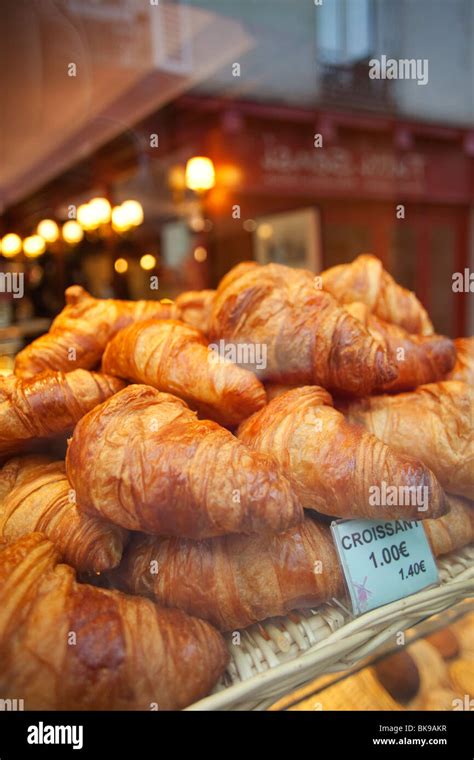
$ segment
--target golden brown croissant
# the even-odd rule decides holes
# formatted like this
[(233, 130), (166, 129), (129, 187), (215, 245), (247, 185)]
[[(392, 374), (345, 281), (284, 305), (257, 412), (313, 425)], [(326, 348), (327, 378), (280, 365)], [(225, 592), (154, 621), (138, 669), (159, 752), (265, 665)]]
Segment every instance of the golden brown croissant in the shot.
[(349, 264), (338, 265), (326, 270), (321, 274), (323, 287), (342, 303), (350, 303), (357, 301), (365, 303), (371, 311), (383, 320), (400, 326), (412, 334), (431, 335), (433, 331), (433, 327), (426, 311), (417, 298), (414, 293), (397, 284), (390, 274), (384, 270), (382, 263), (378, 258), (369, 254), (362, 254)]
[(399, 326), (383, 321), (375, 315), (370, 313), (369, 307), (359, 302), (354, 302), (344, 306), (353, 316), (360, 320), (373, 337), (381, 343), (398, 368), (398, 378), (384, 385), (383, 390), (397, 391), (413, 389), (419, 385), (442, 380), (454, 365), (456, 358), (456, 350), (453, 341), (444, 336), (434, 335), (412, 335)]
[(100, 518), (90, 516), (77, 509), (74, 492), (66, 477), (64, 462), (52, 461), (46, 457), (27, 456), (10, 459), (0, 471), (0, 492), (2, 496), (0, 503), (0, 538), (12, 542), (23, 536), (36, 531), (44, 533), (56, 546), (62, 559), (79, 571), (100, 572), (117, 566), (121, 559), (127, 531)]
[(275, 398), (289, 391), (302, 386), (289, 384), (271, 383), (265, 383), (265, 389), (268, 403)]
[(447, 514), (437, 520), (427, 520), (424, 524), (425, 529), (434, 554), (438, 556), (449, 553), (469, 544), (474, 541), (474, 503), (461, 497), (447, 494), (448, 510)]
[[(306, 516), (302, 524), (283, 533), (271, 536), (250, 536), (234, 535), (195, 541), (187, 539), (134, 535), (125, 552), (122, 565), (111, 573), (111, 579), (130, 592), (152, 597), (165, 606), (177, 607), (212, 623), (221, 630), (234, 630), (273, 616), (284, 615), (292, 610), (316, 606), (334, 599), (346, 596), (343, 576), (329, 527)], [(452, 511), (442, 518), (423, 522), (435, 555), (447, 553), (472, 541), (472, 524), (467, 521), (466, 506), (453, 506)]]
[(177, 313), (177, 318), (195, 328), (200, 330), (203, 334), (207, 334), (209, 330), (211, 314), (216, 291), (208, 289), (197, 291), (186, 291), (177, 296), (175, 302)]
[(286, 475), (303, 507), (316, 510), (322, 513), (345, 518), (381, 518), (388, 519), (437, 517), (446, 511), (444, 494), (432, 471), (407, 453), (401, 455), (361, 428), (347, 422), (342, 414), (333, 408), (330, 394), (315, 385), (295, 389), (277, 397), (239, 427), (238, 436), (246, 445), (258, 451), (273, 455)]
[(15, 374), (25, 377), (31, 377), (46, 369), (57, 370), (68, 372), (77, 368), (92, 369), (98, 364), (107, 343), (118, 330), (134, 321), (151, 318), (168, 318), (174, 316), (176, 307), (172, 302), (162, 303), (155, 301), (124, 301), (112, 299), (96, 299), (79, 286), (75, 285), (68, 288), (65, 293), (66, 306), (52, 323), (49, 332), (34, 341), (17, 355), (15, 363)]
[(149, 600), (76, 582), (73, 568), (59, 563), (53, 543), (36, 533), (23, 538), (14, 544), (0, 546), (0, 693), (3, 699), (23, 698), (26, 710), (157, 710), (180, 709), (206, 695), (222, 673), (229, 659), (221, 635), (207, 623), (189, 616), (178, 610), (161, 609)]
[(199, 538), (230, 533), (279, 532), (302, 521), (302, 509), (293, 494), (289, 483), (272, 458), (249, 449), (228, 431), (212, 421), (198, 419), (182, 400), (144, 385), (133, 385), (126, 388), (84, 417), (76, 426), (67, 454), (67, 475), (76, 491), (79, 507), (91, 514), (100, 515), (126, 528), (151, 533)]
[(266, 403), (266, 394), (263, 386), (253, 373), (240, 367), (210, 351), (203, 335), (196, 329), (176, 320), (148, 320), (133, 324), (119, 332), (106, 348), (102, 364), (103, 371), (135, 382), (147, 384), (162, 391), (171, 393), (183, 399), (204, 417), (215, 420), (224, 425), (235, 426)]
[(218, 291), (222, 292), (226, 290), (238, 279), (250, 272), (254, 272), (256, 274), (264, 274), (265, 271), (261, 265), (254, 261), (242, 261), (230, 269), (220, 280)]
[(467, 338), (458, 338), (454, 341), (456, 349), (457, 355), (455, 366), (449, 374), (446, 379), (451, 380), (462, 381), (474, 386), (474, 336)]
[(395, 395), (382, 395), (341, 404), (341, 408), (351, 422), (362, 425), (370, 432), (401, 453), (416, 457), (432, 470), (446, 491), (469, 498), (474, 499), (474, 388), (465, 383), (454, 381), (445, 381), (421, 386), (414, 391)]
[(0, 378), (0, 455), (16, 453), (22, 451), (35, 441), (62, 433), (69, 433), (80, 418), (93, 408), (124, 387), (124, 382), (114, 377), (79, 369), (69, 373), (46, 371), (30, 379), (19, 378), (13, 375)]
[(357, 395), (363, 395), (396, 377), (396, 368), (390, 361), (386, 352), (369, 334), (362, 325), (340, 306), (330, 294), (317, 287), (314, 276), (309, 272), (274, 264), (264, 266), (250, 265), (244, 262), (226, 275), (218, 288), (213, 308), (210, 334), (211, 340), (265, 347), (265, 367), (258, 375), (264, 379), (285, 384), (318, 384), (328, 388)]
[(302, 524), (283, 533), (271, 536), (225, 536), (200, 541), (139, 535), (134, 536), (124, 558), (124, 562), (114, 577), (123, 583), (130, 592), (151, 596), (165, 606), (177, 607), (211, 622), (222, 631), (241, 628), (268, 617), (286, 614), (293, 609), (316, 606), (344, 593), (344, 584), (333, 541), (328, 527), (306, 517)]

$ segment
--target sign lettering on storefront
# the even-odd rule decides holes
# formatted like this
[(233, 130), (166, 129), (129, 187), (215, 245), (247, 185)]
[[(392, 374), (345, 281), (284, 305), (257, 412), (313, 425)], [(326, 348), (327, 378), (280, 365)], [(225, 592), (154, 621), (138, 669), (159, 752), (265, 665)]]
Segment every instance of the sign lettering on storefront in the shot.
[(426, 161), (423, 155), (412, 152), (400, 155), (381, 150), (355, 150), (347, 147), (331, 146), (321, 149), (305, 149), (295, 148), (277, 139), (274, 135), (265, 134), (263, 140), (263, 148), (260, 166), (264, 174), (265, 184), (276, 184), (280, 178), (285, 185), (285, 175), (290, 177), (295, 182), (302, 178), (320, 185), (322, 180), (335, 179), (350, 180), (353, 189), (363, 186), (370, 190), (370, 182), (398, 183), (402, 181), (421, 191), (426, 181)]

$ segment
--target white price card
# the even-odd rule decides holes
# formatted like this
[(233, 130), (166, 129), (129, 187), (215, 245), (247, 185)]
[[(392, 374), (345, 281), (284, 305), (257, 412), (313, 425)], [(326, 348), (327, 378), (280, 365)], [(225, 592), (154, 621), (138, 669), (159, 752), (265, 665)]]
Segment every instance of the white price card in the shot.
[(406, 520), (387, 521), (371, 520), (343, 520), (332, 522), (331, 528), (350, 595), (354, 614), (360, 614), (417, 592), (438, 582), (438, 570), (422, 522)]

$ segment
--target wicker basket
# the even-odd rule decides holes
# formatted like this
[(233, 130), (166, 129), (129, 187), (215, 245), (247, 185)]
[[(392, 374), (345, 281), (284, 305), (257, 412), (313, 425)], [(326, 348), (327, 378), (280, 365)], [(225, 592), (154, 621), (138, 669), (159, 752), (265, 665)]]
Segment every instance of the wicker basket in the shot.
[(231, 660), (225, 675), (212, 694), (187, 708), (189, 710), (263, 710), (290, 691), (309, 683), (321, 674), (344, 671), (382, 651), (384, 645), (389, 649), (396, 645), (396, 635), (425, 619), (442, 612), (465, 599), (464, 610), (474, 610), (474, 546), (469, 546), (438, 561), (440, 573), (440, 585), (417, 593), (354, 618), (345, 608), (337, 603), (325, 605), (315, 610), (306, 610), (281, 618), (273, 618), (240, 632), (240, 643), (233, 634), (228, 634), (227, 639)]

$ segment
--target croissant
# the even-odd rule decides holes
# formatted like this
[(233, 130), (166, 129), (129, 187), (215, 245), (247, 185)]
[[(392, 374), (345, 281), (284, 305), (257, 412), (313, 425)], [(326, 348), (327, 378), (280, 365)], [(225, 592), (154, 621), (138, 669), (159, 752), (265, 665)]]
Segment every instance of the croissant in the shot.
[(274, 456), (291, 484), (294, 492), (304, 507), (326, 514), (348, 518), (413, 518), (420, 519), (438, 516), (446, 511), (444, 494), (432, 472), (425, 466), (407, 453), (401, 455), (361, 428), (347, 422), (342, 414), (333, 408), (331, 396), (321, 387), (309, 386), (292, 390), (273, 399), (268, 405), (244, 422), (238, 429), (238, 438), (251, 448)]
[(457, 355), (455, 366), (449, 374), (446, 379), (460, 381), (468, 383), (474, 387), (474, 337), (469, 338), (458, 338), (454, 341), (456, 349)]
[(182, 293), (176, 298), (175, 302), (178, 318), (185, 323), (200, 330), (203, 334), (207, 334), (209, 330), (211, 314), (216, 291), (208, 289), (197, 291), (187, 291)]
[(293, 495), (289, 482), (280, 471), (273, 458), (250, 450), (228, 431), (212, 421), (198, 419), (182, 400), (147, 386), (131, 385), (85, 416), (77, 425), (68, 449), (66, 461), (68, 478), (76, 491), (78, 505), (88, 513), (102, 516), (123, 527), (152, 533), (200, 538), (230, 533), (279, 532), (296, 524), (302, 520), (302, 508)]
[(162, 303), (154, 301), (124, 301), (112, 299), (96, 299), (79, 286), (74, 284), (65, 291), (66, 306), (54, 320), (48, 333), (35, 340), (17, 355), (15, 363), (15, 374), (24, 377), (31, 377), (46, 369), (57, 370), (68, 372), (77, 368), (92, 369), (98, 364), (107, 343), (118, 330), (134, 321), (150, 318), (168, 318), (174, 316), (176, 308), (172, 302)]
[(375, 340), (379, 341), (397, 366), (398, 374), (397, 378), (383, 386), (383, 390), (397, 391), (412, 389), (419, 385), (437, 381), (443, 379), (454, 366), (456, 359), (456, 349), (453, 341), (444, 336), (434, 335), (412, 335), (399, 326), (385, 322), (370, 312), (367, 306), (359, 302), (354, 302), (345, 306), (348, 311), (363, 324)]
[(219, 633), (206, 622), (190, 617), (178, 610), (161, 609), (149, 600), (76, 582), (73, 568), (57, 563), (58, 559), (54, 545), (40, 534), (36, 533), (20, 539), (16, 544), (0, 546), (0, 693), (3, 699), (23, 698), (27, 710), (157, 710), (180, 709), (206, 695), (223, 672), (229, 658), (225, 645)]
[(182, 398), (203, 416), (217, 421), (224, 425), (234, 426), (264, 405), (266, 398), (264, 387), (253, 373), (234, 364), (209, 350), (204, 336), (196, 329), (176, 320), (149, 320), (133, 324), (120, 331), (108, 345), (104, 354), (102, 365), (103, 371), (138, 383), (144, 383)]
[[(318, 606), (335, 598), (344, 598), (346, 588), (329, 527), (306, 516), (303, 523), (283, 533), (270, 536), (253, 536), (231, 535), (199, 541), (135, 534), (125, 551), (123, 563), (109, 575), (110, 580), (130, 592), (151, 597), (165, 606), (176, 607), (210, 622), (222, 631), (243, 628), (269, 617), (288, 614), (292, 610)], [(473, 541), (472, 515), (469, 523), (466, 505), (458, 505), (452, 500), (452, 510), (441, 519), (427, 519), (423, 523), (435, 555), (443, 554)]]
[(264, 380), (286, 384), (318, 384), (341, 392), (363, 395), (396, 377), (396, 368), (390, 361), (386, 351), (369, 334), (364, 327), (336, 302), (329, 293), (317, 287), (314, 276), (309, 272), (274, 264), (263, 266), (251, 265), (245, 262), (226, 275), (218, 288), (212, 312), (210, 334), (211, 340), (258, 346), (265, 349), (265, 366), (260, 375)]
[(69, 433), (80, 418), (90, 410), (124, 387), (123, 381), (113, 377), (80, 369), (69, 373), (45, 371), (31, 379), (19, 378), (13, 375), (0, 378), (0, 455), (10, 454), (19, 452), (38, 439), (48, 438), (61, 433)]
[(421, 386), (414, 391), (395, 395), (380, 395), (339, 405), (351, 422), (362, 425), (371, 433), (401, 453), (416, 457), (432, 470), (445, 491), (474, 499), (474, 388), (466, 383), (454, 381), (444, 381)]
[(80, 571), (99, 572), (115, 567), (120, 563), (127, 534), (123, 529), (100, 518), (90, 516), (78, 510), (75, 502), (74, 493), (66, 477), (64, 462), (52, 461), (46, 457), (26, 456), (9, 460), (0, 471), (0, 491), (2, 498), (0, 505), (0, 538), (12, 542), (23, 536), (36, 531), (44, 533), (56, 546), (63, 560)]
[(265, 388), (267, 399), (267, 403), (290, 390), (292, 390), (302, 386), (289, 384), (271, 383), (265, 383)]
[(271, 616), (284, 615), (293, 609), (316, 606), (344, 593), (344, 584), (334, 544), (328, 527), (306, 518), (303, 523), (283, 533), (270, 536), (249, 536), (235, 535), (196, 541), (180, 538), (153, 537), (138, 534), (134, 536), (125, 555), (123, 565), (113, 573), (115, 581), (122, 582), (130, 592), (153, 597), (161, 604), (184, 610), (210, 622), (222, 631), (242, 628)]
[(447, 494), (448, 513), (439, 519), (425, 521), (424, 525), (433, 553), (437, 556), (447, 554), (471, 543), (474, 539), (474, 506), (473, 502), (458, 496)]
[[(266, 270), (261, 265), (254, 261), (242, 261), (229, 270), (220, 280), (219, 285), (218, 292), (224, 292), (237, 280), (248, 273), (253, 273), (257, 275), (265, 274)], [(305, 274), (310, 274), (308, 270)]]
[(324, 271), (321, 275), (323, 287), (342, 303), (362, 302), (368, 306), (372, 312), (384, 321), (398, 325), (411, 334), (431, 335), (434, 331), (432, 324), (426, 311), (417, 298), (414, 293), (400, 286), (384, 268), (381, 261), (376, 257), (369, 254), (362, 254), (349, 264), (338, 265)]

